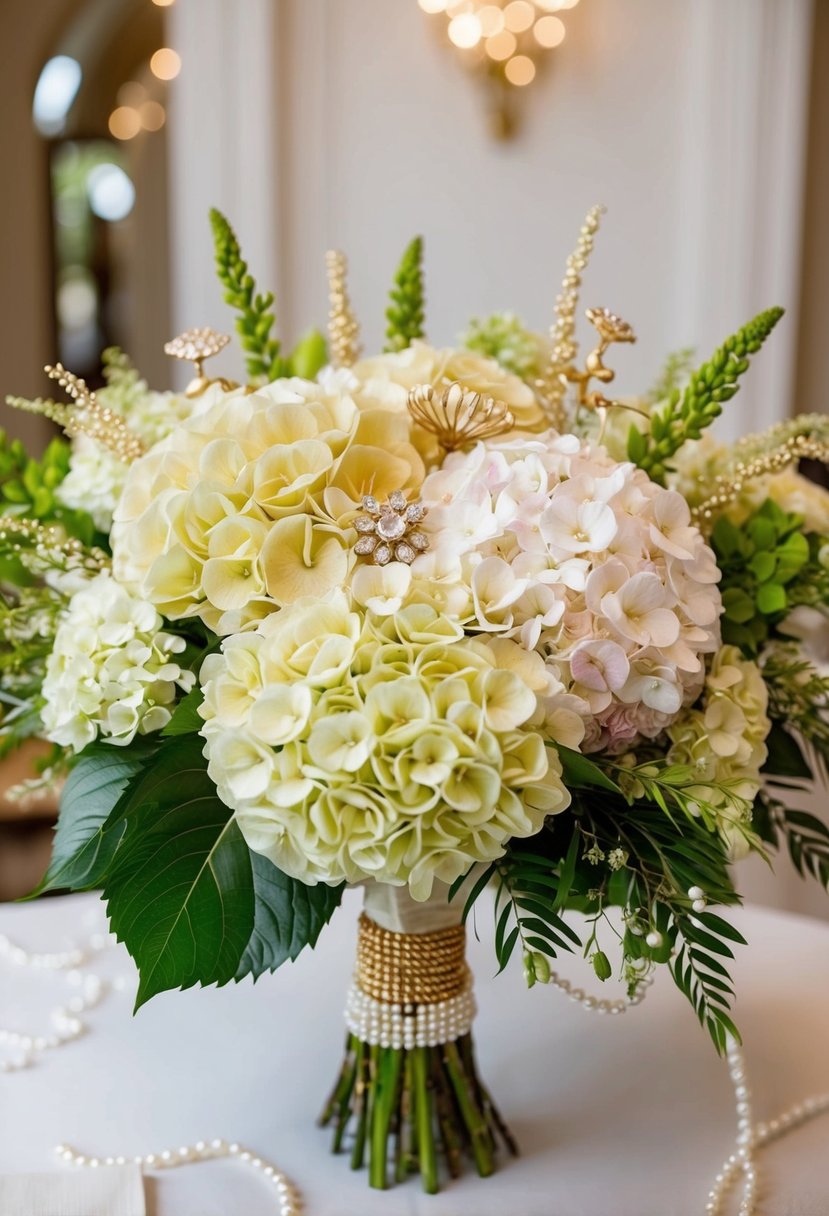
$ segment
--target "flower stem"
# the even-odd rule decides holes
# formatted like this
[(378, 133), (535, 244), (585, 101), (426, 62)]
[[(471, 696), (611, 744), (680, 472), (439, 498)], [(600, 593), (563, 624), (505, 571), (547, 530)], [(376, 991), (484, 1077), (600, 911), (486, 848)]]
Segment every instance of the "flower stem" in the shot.
[(416, 1096), (416, 1114), (420, 1168), (424, 1191), (430, 1194), (436, 1193), (438, 1189), (437, 1167), (433, 1123), (433, 1101), (430, 1087), (428, 1049), (424, 1047), (415, 1047), (413, 1051), (413, 1077)]

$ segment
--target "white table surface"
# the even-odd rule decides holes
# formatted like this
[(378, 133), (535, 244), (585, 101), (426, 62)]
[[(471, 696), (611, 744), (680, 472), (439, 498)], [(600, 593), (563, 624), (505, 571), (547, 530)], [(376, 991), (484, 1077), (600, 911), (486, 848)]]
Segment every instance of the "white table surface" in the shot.
[[(469, 940), (480, 1010), (476, 1025), (479, 1060), (486, 1079), (520, 1143), (523, 1155), (485, 1181), (469, 1175), (435, 1197), (423, 1196), (416, 1178), (383, 1194), (369, 1190), (364, 1172), (351, 1173), (347, 1159), (328, 1155), (328, 1132), (315, 1128), (314, 1119), (339, 1067), (343, 1037), (341, 1007), (352, 964), (359, 893), (350, 893), (316, 948), (272, 977), (219, 990), (164, 994), (131, 1017), (134, 980), (129, 959), (115, 948), (93, 965), (98, 974), (129, 977), (124, 991), (114, 991), (88, 1016), (89, 1033), (79, 1041), (46, 1054), (27, 1071), (0, 1076), (0, 1172), (54, 1170), (53, 1146), (61, 1140), (92, 1156), (143, 1153), (219, 1136), (242, 1142), (277, 1163), (299, 1185), (311, 1216), (701, 1216), (710, 1182), (733, 1144), (733, 1100), (727, 1071), (667, 975), (657, 982), (640, 1008), (614, 1019), (589, 1014), (549, 988), (525, 989), (518, 966), (495, 979), (489, 907), (479, 909), (480, 942)], [(810, 1093), (829, 1088), (829, 927), (793, 916), (751, 908), (733, 917), (750, 942), (733, 968), (740, 996), (737, 1018), (744, 1035), (758, 1118), (768, 1118)], [(147, 1182), (149, 1216), (265, 1216), (275, 1211), (272, 1193), (258, 1177), (228, 1160), (156, 1174)], [(829, 1119), (824, 1116), (763, 1151), (764, 1216), (825, 1216), (829, 1211)], [(76, 896), (0, 908), (0, 931), (29, 949), (57, 950), (83, 940), (101, 913), (94, 896)], [(0, 1026), (43, 1033), (50, 1010), (67, 992), (66, 977), (14, 967), (0, 958)]]

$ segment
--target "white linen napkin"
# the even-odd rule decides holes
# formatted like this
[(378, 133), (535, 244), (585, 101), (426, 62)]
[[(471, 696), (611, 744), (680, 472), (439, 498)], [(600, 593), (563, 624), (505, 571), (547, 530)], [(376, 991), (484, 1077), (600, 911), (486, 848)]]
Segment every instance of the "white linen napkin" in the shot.
[(20, 1174), (0, 1175), (0, 1212), (5, 1216), (146, 1216), (143, 1180), (140, 1165), (130, 1164), (122, 1166), (108, 1166), (97, 1169), (68, 1169), (64, 1172), (45, 1174)]

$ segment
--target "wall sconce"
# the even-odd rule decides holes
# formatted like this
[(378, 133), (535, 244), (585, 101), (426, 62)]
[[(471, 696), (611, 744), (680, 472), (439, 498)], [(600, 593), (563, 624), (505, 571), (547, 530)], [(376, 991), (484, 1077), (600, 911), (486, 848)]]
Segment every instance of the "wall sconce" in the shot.
[(508, 138), (516, 129), (514, 97), (532, 83), (551, 51), (561, 44), (566, 32), (561, 13), (575, 7), (579, 0), (418, 0), (420, 8), (427, 14), (442, 18), (446, 24), (445, 32), (449, 42), (459, 53), (465, 66), (483, 80), (488, 90), (492, 132), (499, 138)]

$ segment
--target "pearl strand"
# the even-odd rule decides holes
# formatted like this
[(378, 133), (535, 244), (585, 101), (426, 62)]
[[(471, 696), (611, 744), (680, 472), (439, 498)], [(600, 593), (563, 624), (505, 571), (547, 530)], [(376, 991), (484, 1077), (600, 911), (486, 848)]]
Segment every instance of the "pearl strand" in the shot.
[(705, 1206), (705, 1216), (719, 1216), (725, 1198), (739, 1171), (743, 1173), (743, 1191), (737, 1216), (753, 1216), (756, 1212), (758, 1181), (755, 1150), (780, 1138), (814, 1118), (829, 1112), (829, 1091), (810, 1097), (793, 1105), (776, 1118), (766, 1123), (753, 1124), (750, 1092), (747, 1083), (744, 1053), (736, 1042), (729, 1038), (727, 1049), (729, 1072), (734, 1088), (737, 1113), (737, 1150), (729, 1156), (716, 1176)]
[(653, 982), (653, 975), (643, 976), (637, 983), (633, 993), (627, 998), (610, 999), (594, 997), (586, 993), (581, 988), (573, 988), (570, 981), (551, 969), (548, 979), (544, 981), (568, 996), (570, 1000), (580, 1005), (588, 1011), (600, 1014), (615, 1015), (621, 1014), (638, 1005), (644, 1000), (648, 988)]
[(453, 1041), (469, 1033), (476, 1011), (471, 982), (458, 995), (441, 1002), (431, 1003), (386, 1003), (377, 1000), (362, 991), (355, 979), (349, 990), (345, 1010), (345, 1020), (349, 1031), (362, 1042), (383, 1047), (412, 1049), (419, 1046), (436, 1046)]
[(280, 1216), (300, 1216), (302, 1206), (299, 1194), (290, 1179), (273, 1164), (237, 1143), (218, 1138), (210, 1141), (199, 1140), (193, 1146), (182, 1146), (175, 1150), (166, 1149), (156, 1153), (129, 1157), (122, 1155), (101, 1158), (80, 1154), (67, 1145), (59, 1144), (54, 1151), (62, 1161), (77, 1168), (102, 1168), (132, 1164), (154, 1171), (223, 1158), (231, 1158), (261, 1174), (275, 1189), (279, 1207)]
[(80, 970), (91, 958), (106, 949), (111, 940), (108, 934), (95, 933), (82, 947), (75, 947), (59, 952), (44, 952), (28, 951), (4, 935), (0, 935), (0, 957), (15, 966), (37, 970), (63, 973), (69, 984), (81, 990), (65, 1002), (53, 1008), (49, 1017), (53, 1030), (46, 1034), (36, 1034), (0, 1027), (0, 1046), (18, 1050), (18, 1054), (0, 1060), (0, 1074), (6, 1074), (26, 1069), (32, 1065), (37, 1055), (70, 1043), (85, 1034), (89, 1027), (80, 1015), (96, 1007), (104, 996), (108, 987), (99, 976)]

